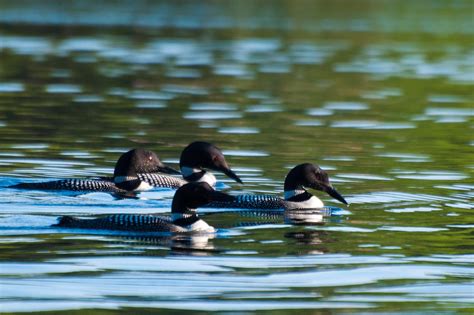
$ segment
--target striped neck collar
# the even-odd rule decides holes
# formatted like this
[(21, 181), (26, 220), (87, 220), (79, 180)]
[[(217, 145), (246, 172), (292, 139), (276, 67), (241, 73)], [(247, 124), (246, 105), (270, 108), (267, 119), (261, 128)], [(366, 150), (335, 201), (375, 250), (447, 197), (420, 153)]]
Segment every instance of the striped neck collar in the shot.
[(115, 177), (114, 178), (114, 182), (118, 184), (121, 183), (129, 181), (137, 180), (140, 179), (136, 176), (117, 176)]
[(215, 187), (217, 180), (215, 176), (212, 173), (202, 169), (198, 168), (185, 167), (181, 167), (181, 172), (183, 176), (184, 179), (190, 182), (204, 182), (208, 183), (211, 187)]
[(193, 211), (190, 211), (186, 213), (172, 213), (171, 216), (172, 222), (177, 225), (185, 227), (190, 225), (200, 220), (200, 219), (197, 214), (198, 213), (190, 213)]
[(180, 169), (183, 177), (185, 178), (197, 173), (203, 172), (203, 170), (199, 168), (195, 168), (183, 166)]
[(302, 189), (296, 189), (294, 190), (284, 191), (284, 199), (287, 200), (295, 196), (302, 194), (306, 192), (306, 190)]

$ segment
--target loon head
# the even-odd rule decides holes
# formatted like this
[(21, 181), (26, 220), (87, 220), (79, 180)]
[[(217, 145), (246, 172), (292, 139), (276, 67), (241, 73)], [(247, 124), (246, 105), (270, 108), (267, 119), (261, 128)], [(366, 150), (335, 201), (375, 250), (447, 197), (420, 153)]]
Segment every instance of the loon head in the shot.
[(180, 167), (184, 178), (189, 181), (199, 181), (206, 173), (204, 169), (208, 169), (221, 172), (239, 183), (242, 183), (241, 179), (230, 169), (221, 150), (212, 144), (206, 142), (196, 141), (188, 145), (182, 152), (180, 159)]
[(318, 166), (310, 163), (304, 163), (294, 167), (288, 174), (285, 179), (284, 188), (285, 193), (293, 191), (302, 190), (302, 193), (307, 193), (304, 189), (304, 187), (309, 188), (326, 192), (328, 194), (332, 197), (341, 202), (348, 205), (347, 201), (336, 191), (334, 187), (330, 184), (328, 174)]
[(127, 190), (132, 190), (138, 187), (141, 181), (137, 178), (137, 173), (149, 173), (160, 172), (170, 174), (181, 174), (176, 170), (167, 166), (162, 163), (154, 152), (139, 148), (137, 149), (133, 149), (121, 155), (116, 164), (114, 171), (114, 181), (119, 188)]

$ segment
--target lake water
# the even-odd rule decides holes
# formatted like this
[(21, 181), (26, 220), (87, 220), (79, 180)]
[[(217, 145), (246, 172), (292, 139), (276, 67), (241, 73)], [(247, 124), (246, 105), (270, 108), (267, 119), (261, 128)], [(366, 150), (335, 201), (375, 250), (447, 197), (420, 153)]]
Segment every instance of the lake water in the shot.
[[(1, 313), (32, 312), (107, 314), (195, 311), (245, 312), (264, 311), (274, 314), (287, 311), (322, 313), (386, 313), (391, 312), (448, 314), (474, 311), (474, 216), (474, 190), (473, 83), (474, 79), (473, 8), (472, 1), (282, 1), (249, 2), (186, 1), (172, 2), (123, 1), (104, 4), (96, 2), (26, 1), (0, 2), (0, 309)], [(90, 215), (116, 213), (168, 213), (174, 191), (165, 189), (144, 193), (137, 199), (116, 199), (105, 193), (80, 194), (13, 190), (4, 187), (22, 181), (111, 175), (117, 156), (133, 147), (151, 148), (168, 164), (175, 167), (182, 149), (193, 140), (209, 141), (223, 149), (228, 161), (246, 184), (239, 185), (218, 174), (219, 187), (231, 193), (282, 194), (282, 182), (290, 167), (303, 162), (317, 163), (328, 172), (335, 187), (352, 205), (345, 207), (323, 194), (315, 191), (327, 204), (343, 209), (322, 221), (297, 224), (281, 216), (263, 218), (227, 213), (206, 214), (205, 220), (220, 230), (214, 235), (157, 237), (89, 231), (83, 233), (50, 227), (60, 215)]]

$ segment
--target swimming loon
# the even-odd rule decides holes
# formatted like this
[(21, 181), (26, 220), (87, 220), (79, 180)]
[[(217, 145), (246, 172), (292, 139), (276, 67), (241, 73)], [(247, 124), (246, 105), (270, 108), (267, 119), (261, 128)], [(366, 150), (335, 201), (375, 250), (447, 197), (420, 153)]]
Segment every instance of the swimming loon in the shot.
[(153, 215), (131, 214), (119, 214), (93, 219), (81, 219), (68, 216), (64, 216), (60, 218), (58, 223), (52, 226), (61, 227), (88, 229), (98, 229), (143, 232), (171, 232), (175, 233), (190, 232), (215, 232), (214, 228), (198, 217), (196, 209), (212, 201), (232, 202), (236, 197), (214, 190), (207, 182), (194, 182), (186, 184), (178, 189), (175, 194), (172, 202), (171, 211), (171, 217)]
[(290, 170), (285, 179), (284, 186), (284, 199), (271, 195), (238, 195), (234, 201), (230, 202), (212, 202), (205, 207), (253, 209), (284, 209), (289, 210), (318, 209), (324, 207), (324, 203), (317, 197), (308, 192), (305, 188), (310, 188), (326, 192), (332, 197), (347, 205), (347, 201), (338, 193), (330, 183), (328, 174), (318, 166), (310, 163), (304, 163), (296, 166)]
[(142, 149), (133, 149), (122, 155), (117, 162), (115, 168), (113, 177), (103, 177), (88, 179), (68, 179), (53, 181), (34, 183), (22, 183), (8, 187), (11, 188), (20, 188), (29, 189), (52, 190), (95, 191), (111, 192), (144, 191), (157, 187), (178, 188), (190, 181), (195, 181), (199, 182), (204, 181), (214, 186), (216, 182), (215, 176), (204, 169), (209, 169), (219, 171), (240, 183), (243, 183), (240, 179), (229, 167), (221, 150), (209, 143), (205, 142), (193, 142), (182, 151), (180, 159), (180, 166), (184, 179), (183, 179), (161, 173), (174, 174), (181, 174), (181, 173), (163, 164), (153, 152)]
[(84, 191), (123, 192), (130, 191), (142, 191), (150, 189), (153, 187), (166, 187), (177, 188), (185, 184), (185, 180), (175, 177), (162, 174), (162, 173), (173, 174), (181, 174), (176, 169), (166, 166), (162, 163), (154, 152), (139, 148), (140, 149), (133, 149), (121, 155), (115, 166), (113, 177), (102, 177), (87, 179), (68, 179), (44, 182), (32, 183), (22, 183), (11, 186), (8, 188), (36, 189), (45, 190), (61, 190)]

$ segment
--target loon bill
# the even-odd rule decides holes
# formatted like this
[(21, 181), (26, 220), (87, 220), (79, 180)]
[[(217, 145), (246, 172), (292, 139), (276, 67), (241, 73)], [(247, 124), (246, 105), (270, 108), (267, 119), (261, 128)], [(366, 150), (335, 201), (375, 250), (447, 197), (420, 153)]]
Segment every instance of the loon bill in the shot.
[(61, 217), (55, 227), (60, 227), (84, 229), (111, 230), (137, 232), (171, 232), (175, 233), (192, 232), (213, 232), (216, 230), (199, 217), (196, 209), (205, 205), (212, 201), (229, 202), (233, 201), (236, 197), (214, 190), (208, 183), (202, 182), (195, 182), (186, 184), (178, 189), (175, 194), (172, 203), (170, 217), (153, 215), (129, 214), (123, 214), (111, 215), (94, 219), (82, 219), (69, 216), (65, 216)]

